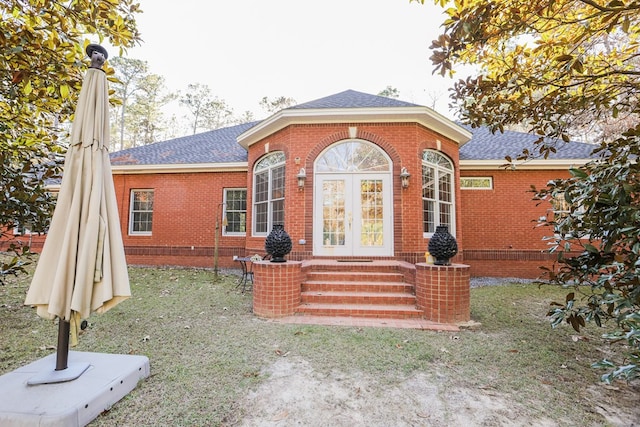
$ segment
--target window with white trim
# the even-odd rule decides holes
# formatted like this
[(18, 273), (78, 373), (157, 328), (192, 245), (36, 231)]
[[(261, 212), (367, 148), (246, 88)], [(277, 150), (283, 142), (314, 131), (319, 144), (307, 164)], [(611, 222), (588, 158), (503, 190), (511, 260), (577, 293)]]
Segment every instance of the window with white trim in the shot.
[(153, 207), (154, 199), (154, 190), (150, 189), (132, 189), (130, 195), (129, 230), (129, 235), (151, 235), (152, 233)]
[(448, 226), (450, 233), (455, 235), (455, 216), (454, 189), (453, 185), (454, 177), (454, 171), (453, 164), (450, 159), (438, 152), (433, 150), (424, 150), (422, 162), (422, 189), (423, 211), (423, 232), (427, 238), (436, 231), (436, 227), (442, 225)]
[(461, 189), (470, 190), (493, 190), (493, 181), (492, 177), (460, 177), (460, 185)]
[(27, 235), (36, 234), (38, 233), (34, 233), (31, 229), (32, 228), (30, 224), (16, 224), (13, 229), (13, 235)]
[(285, 175), (285, 157), (283, 152), (275, 152), (264, 157), (255, 164), (254, 171), (253, 206), (253, 234), (257, 236), (266, 236), (272, 228), (274, 224), (284, 224)]
[[(589, 234), (579, 236), (575, 234), (575, 230), (570, 227), (571, 221), (570, 214), (576, 217), (582, 215), (585, 210), (583, 205), (572, 205), (565, 196), (565, 193), (558, 193), (550, 200), (552, 207), (552, 215), (554, 226), (554, 234), (558, 237), (587, 239), (589, 238)], [(546, 221), (548, 217), (543, 217), (542, 219)]]
[(236, 235), (246, 235), (246, 206), (247, 190), (244, 188), (232, 188), (224, 190), (224, 208), (223, 217), (225, 218), (223, 230), (223, 235), (227, 235), (231, 236)]

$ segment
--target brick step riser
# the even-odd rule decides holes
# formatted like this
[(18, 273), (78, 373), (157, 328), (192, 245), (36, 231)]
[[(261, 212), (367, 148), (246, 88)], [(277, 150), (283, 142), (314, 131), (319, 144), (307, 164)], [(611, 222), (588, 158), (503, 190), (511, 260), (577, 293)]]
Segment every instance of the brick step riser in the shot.
[(352, 292), (379, 292), (383, 293), (396, 292), (396, 293), (401, 292), (413, 295), (414, 293), (414, 288), (412, 285), (404, 283), (370, 283), (348, 282), (303, 282), (301, 288), (302, 292), (329, 292), (333, 291)]
[(364, 272), (320, 272), (314, 271), (308, 273), (306, 277), (308, 281), (339, 281), (346, 282), (350, 281), (371, 282), (404, 282), (404, 276), (399, 273), (386, 273)]
[(346, 295), (320, 295), (312, 293), (302, 293), (301, 298), (301, 303), (335, 304), (361, 304), (384, 305), (405, 305), (415, 307), (416, 301), (415, 296), (408, 294), (405, 296), (388, 296), (383, 294), (377, 295), (360, 295), (356, 294)]
[(316, 308), (312, 306), (301, 306), (296, 310), (296, 314), (322, 316), (345, 316), (350, 317), (373, 318), (405, 319), (408, 318), (421, 318), (424, 314), (419, 311), (390, 310), (378, 311), (374, 309), (367, 310), (363, 309), (354, 310), (347, 308), (336, 308), (332, 309), (322, 308)]
[[(306, 280), (302, 285), (301, 304), (296, 311), (297, 315), (334, 316), (341, 316), (378, 319), (397, 319), (420, 318), (425, 314), (416, 308), (415, 290), (413, 284), (405, 283), (404, 276), (395, 266), (358, 264), (350, 265), (317, 265), (306, 273)], [(323, 293), (345, 292), (341, 295), (319, 295)], [(354, 309), (355, 304), (361, 306)]]
[(352, 265), (348, 266), (344, 265), (314, 265), (312, 271), (317, 272), (351, 272), (374, 273), (401, 273), (397, 266), (372, 265)]

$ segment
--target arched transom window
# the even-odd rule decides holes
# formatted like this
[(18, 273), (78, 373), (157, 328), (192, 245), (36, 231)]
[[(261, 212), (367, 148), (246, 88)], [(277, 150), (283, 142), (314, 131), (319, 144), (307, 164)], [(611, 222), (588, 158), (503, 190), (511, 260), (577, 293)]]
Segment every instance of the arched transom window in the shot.
[(341, 143), (335, 145), (326, 151), (315, 163), (315, 172), (319, 173), (332, 172), (385, 172), (389, 171), (390, 163), (381, 149), (373, 144), (355, 140)]
[(428, 236), (435, 232), (437, 226), (442, 225), (447, 225), (451, 233), (455, 234), (454, 189), (453, 183), (454, 179), (454, 169), (451, 160), (439, 152), (431, 150), (424, 150), (422, 161), (422, 189), (423, 211), (423, 232)]
[(253, 211), (253, 231), (254, 235), (267, 235), (272, 228), (274, 224), (284, 224), (285, 176), (285, 155), (281, 152), (276, 152), (268, 155), (257, 162), (254, 168)]

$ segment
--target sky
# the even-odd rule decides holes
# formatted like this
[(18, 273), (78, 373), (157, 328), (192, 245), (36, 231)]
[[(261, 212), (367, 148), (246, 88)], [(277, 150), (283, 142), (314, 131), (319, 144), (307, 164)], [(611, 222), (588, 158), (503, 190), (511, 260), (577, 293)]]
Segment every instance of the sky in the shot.
[(284, 96), (302, 103), (351, 89), (376, 95), (388, 86), (398, 89), (401, 100), (434, 107), (438, 112), (450, 118), (454, 117), (448, 108), (448, 88), (454, 83), (451, 78), (432, 74), (429, 45), (441, 33), (442, 11), (429, 0), (422, 4), (405, 0), (244, 0), (240, 1), (220, 0), (139, 0), (143, 13), (136, 18), (143, 41), (141, 45), (127, 50), (126, 57), (148, 61), (150, 73), (162, 75), (170, 91), (186, 90), (188, 83), (208, 84), (215, 96), (226, 101), (238, 117), (245, 111), (252, 111), (256, 120), (268, 116), (259, 106), (259, 101), (265, 96), (271, 99)]

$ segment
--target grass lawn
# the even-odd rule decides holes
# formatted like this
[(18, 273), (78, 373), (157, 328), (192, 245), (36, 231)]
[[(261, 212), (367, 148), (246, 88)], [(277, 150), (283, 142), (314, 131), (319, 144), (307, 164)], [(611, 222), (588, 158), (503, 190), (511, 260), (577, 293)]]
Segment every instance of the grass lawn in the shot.
[[(305, 361), (318, 377), (358, 373), (374, 379), (380, 390), (417, 375), (433, 378), (448, 386), (468, 390), (481, 395), (507, 397), (524, 420), (544, 418), (553, 425), (614, 425), (619, 423), (603, 418), (602, 412), (636, 414), (640, 388), (636, 385), (618, 384), (606, 386), (598, 381), (601, 372), (590, 368), (590, 362), (615, 355), (621, 348), (603, 341), (600, 336), (603, 331), (591, 326), (579, 335), (566, 325), (554, 330), (545, 315), (551, 301), (565, 299), (563, 289), (522, 284), (476, 288), (471, 291), (472, 319), (483, 324), (479, 330), (452, 333), (402, 329), (308, 326), (272, 323), (252, 316), (252, 293), (239, 293), (235, 288), (236, 275), (222, 275), (216, 283), (212, 271), (189, 269), (133, 268), (129, 270), (133, 297), (103, 315), (93, 315), (75, 350), (97, 352), (146, 355), (150, 360), (151, 376), (111, 409), (97, 418), (91, 426), (194, 425), (240, 425), (251, 410), (242, 399), (271, 379), (268, 368), (284, 357)], [(0, 291), (0, 375), (55, 352), (57, 329), (55, 323), (38, 318), (33, 308), (22, 306), (30, 277), (10, 278)]]

